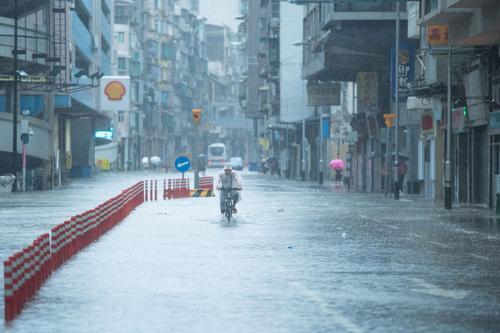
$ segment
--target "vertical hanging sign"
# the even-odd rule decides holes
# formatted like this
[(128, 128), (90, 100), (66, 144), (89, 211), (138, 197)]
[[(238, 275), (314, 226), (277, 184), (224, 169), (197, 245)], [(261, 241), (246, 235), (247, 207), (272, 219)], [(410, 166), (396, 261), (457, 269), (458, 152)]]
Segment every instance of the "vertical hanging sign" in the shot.
[(322, 133), (322, 139), (326, 139), (330, 138), (330, 118), (328, 117), (323, 117), (321, 118), (322, 124), (321, 123)]
[[(399, 73), (399, 84), (398, 82), (399, 89), (405, 89), (409, 88), (410, 84), (414, 79), (415, 63), (415, 52), (414, 47), (408, 44), (401, 43), (399, 53), (399, 65), (398, 69)], [(395, 73), (396, 67), (395, 48), (393, 47), (391, 51), (391, 93), (394, 99), (396, 88), (395, 77), (396, 71)], [(407, 99), (403, 98), (399, 100), (402, 102)]]

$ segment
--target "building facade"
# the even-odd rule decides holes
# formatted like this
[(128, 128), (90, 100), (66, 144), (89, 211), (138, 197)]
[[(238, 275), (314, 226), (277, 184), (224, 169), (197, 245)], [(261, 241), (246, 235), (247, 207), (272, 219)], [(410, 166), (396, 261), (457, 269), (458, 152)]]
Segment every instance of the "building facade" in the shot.
[(203, 118), (204, 122), (203, 143), (202, 151), (207, 151), (208, 144), (219, 142), (224, 143), (228, 149), (229, 156), (238, 156), (247, 161), (249, 157), (248, 144), (251, 131), (251, 121), (245, 117), (238, 99), (242, 69), (240, 53), (240, 45), (236, 35), (229, 27), (207, 24), (205, 28), (205, 37), (207, 45), (208, 69), (209, 78), (208, 91), (208, 107), (204, 112)]
[(279, 154), (278, 141), (273, 139), (275, 134), (271, 126), (279, 121), (279, 96), (280, 92), (279, 77), (279, 49), (280, 5), (278, 0), (266, 0), (258, 1), (240, 0), (241, 18), (242, 22), (239, 27), (239, 37), (241, 45), (243, 60), (245, 68), (243, 72), (240, 101), (246, 117), (252, 119), (254, 124), (253, 133), (254, 141), (251, 145), (249, 157), (251, 163), (257, 165), (262, 159), (277, 158), (272, 154)]
[[(27, 145), (27, 177), (31, 175), (31, 189), (44, 189), (59, 185), (65, 176), (79, 177), (88, 176), (92, 173), (94, 162), (94, 130), (110, 126), (110, 117), (99, 110), (99, 95), (96, 88), (102, 75), (111, 73), (111, 31), (113, 2), (111, 0), (89, 1), (79, 0), (72, 3), (54, 0), (36, 1), (18, 1), (8, 1), (2, 8), (3, 32), (14, 35), (3, 39), (4, 60), (0, 66), (2, 73), (14, 76), (14, 84), (7, 83), (11, 79), (5, 79), (4, 103), (6, 114), (5, 123), (12, 123), (12, 118), (18, 118), (22, 110), (29, 114), (28, 119), (33, 137)], [(20, 170), (20, 160), (12, 157), (13, 165), (8, 168), (13, 174)], [(19, 151), (14, 144), (11, 150), (1, 148), (9, 155), (16, 156)], [(17, 128), (13, 126), (9, 132), (18, 137)], [(25, 84), (18, 83), (24, 80)]]
[(500, 6), (497, 1), (479, 1), (475, 2), (456, 0), (436, 1), (422, 0), (416, 10), (416, 15), (422, 22), (420, 29), (420, 53), (425, 64), (419, 73), (421, 80), (415, 82), (410, 90), (415, 97), (412, 104), (412, 110), (421, 120), (420, 137), (419, 178), (423, 184), (425, 197), (440, 200), (444, 199), (443, 184), (445, 177), (443, 161), (447, 158), (446, 131), (449, 118), (451, 127), (450, 153), (452, 188), (452, 201), (456, 204), (495, 206), (496, 175), (500, 173), (498, 166), (498, 127), (497, 123), (499, 84), (499, 63), (500, 28), (499, 24)]

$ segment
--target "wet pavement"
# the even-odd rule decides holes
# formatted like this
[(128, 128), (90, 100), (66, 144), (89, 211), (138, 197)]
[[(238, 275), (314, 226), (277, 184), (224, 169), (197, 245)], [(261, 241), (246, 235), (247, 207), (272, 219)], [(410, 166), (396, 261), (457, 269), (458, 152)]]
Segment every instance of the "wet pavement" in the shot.
[[(11, 326), (0, 326), (8, 332), (357, 332), (497, 332), (500, 325), (500, 283), (500, 222), (487, 211), (464, 209), (448, 212), (430, 203), (405, 197), (398, 202), (377, 194), (346, 193), (343, 189), (244, 173), (243, 197), (236, 220), (226, 224), (218, 212), (218, 198), (197, 198), (145, 203), (109, 233), (73, 258), (51, 277)], [(70, 216), (95, 206), (145, 176), (141, 173), (103, 175), (91, 180), (77, 182), (60, 191), (0, 197), (0, 255), (2, 259)]]

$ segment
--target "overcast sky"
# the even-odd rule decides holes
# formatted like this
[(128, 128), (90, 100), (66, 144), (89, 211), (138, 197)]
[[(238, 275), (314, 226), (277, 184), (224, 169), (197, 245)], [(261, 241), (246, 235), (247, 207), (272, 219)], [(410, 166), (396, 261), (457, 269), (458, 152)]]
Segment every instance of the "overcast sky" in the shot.
[(239, 0), (200, 0), (200, 15), (207, 18), (209, 23), (220, 25), (224, 24), (230, 27), (234, 33), (236, 30), (238, 22), (235, 18), (239, 15)]

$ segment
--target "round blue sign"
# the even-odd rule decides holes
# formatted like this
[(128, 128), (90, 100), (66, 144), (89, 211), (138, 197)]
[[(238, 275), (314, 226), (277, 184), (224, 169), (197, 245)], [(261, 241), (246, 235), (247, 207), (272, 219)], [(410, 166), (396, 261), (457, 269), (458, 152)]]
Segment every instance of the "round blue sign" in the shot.
[(183, 173), (188, 171), (190, 169), (191, 165), (189, 158), (185, 156), (179, 156), (175, 161), (175, 167), (178, 171)]

